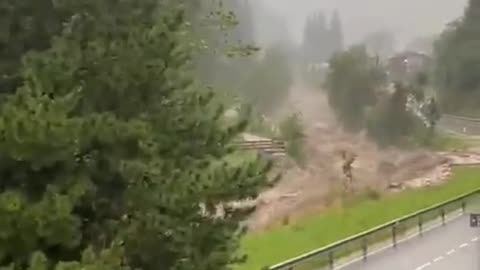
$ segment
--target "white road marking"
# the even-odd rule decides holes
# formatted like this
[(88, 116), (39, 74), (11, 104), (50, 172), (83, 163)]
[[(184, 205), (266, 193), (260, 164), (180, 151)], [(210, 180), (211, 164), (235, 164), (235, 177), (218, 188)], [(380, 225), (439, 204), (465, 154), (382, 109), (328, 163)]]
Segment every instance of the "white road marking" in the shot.
[[(339, 270), (354, 264), (363, 260), (363, 256), (358, 256), (358, 257), (348, 260), (342, 263), (335, 267), (336, 270)], [(452, 214), (447, 215), (445, 220), (445, 224), (449, 224), (451, 222), (456, 220), (464, 215), (460, 210), (452, 211)], [(373, 251), (368, 254), (368, 256), (376, 255), (380, 253), (393, 247), (393, 244), (390, 243)], [(397, 244), (400, 244), (404, 242), (408, 242), (410, 240), (417, 237), (419, 233), (415, 233), (399, 239), (397, 240)], [(434, 222), (433, 225), (427, 226), (424, 231), (424, 233), (428, 232), (435, 229), (443, 227), (441, 222)], [(471, 241), (476, 241), (479, 239), (473, 240)]]
[(428, 262), (423, 265), (416, 268), (415, 270), (420, 270), (425, 268), (431, 265), (431, 264), (432, 263)]
[(433, 262), (437, 262), (443, 259), (443, 256), (440, 256), (436, 258), (433, 260)]
[(475, 237), (470, 240), (473, 242), (474, 242), (478, 241), (478, 237)]
[(448, 255), (450, 255), (454, 253), (455, 251), (455, 249), (452, 249), (448, 251), (447, 254)]
[(468, 243), (464, 243), (459, 246), (460, 248), (464, 248), (468, 246)]

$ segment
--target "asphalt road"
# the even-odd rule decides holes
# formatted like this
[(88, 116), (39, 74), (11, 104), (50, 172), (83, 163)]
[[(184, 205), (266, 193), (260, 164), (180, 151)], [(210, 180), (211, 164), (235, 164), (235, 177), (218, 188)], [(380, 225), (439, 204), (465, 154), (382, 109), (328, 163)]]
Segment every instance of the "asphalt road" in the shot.
[(480, 136), (480, 121), (470, 121), (466, 119), (452, 117), (450, 116), (443, 116), (438, 123), (438, 128), (445, 131), (465, 136)]
[(416, 237), (400, 244), (395, 248), (389, 248), (376, 254), (369, 256), (366, 261), (361, 260), (340, 268), (342, 270), (445, 270), (480, 270), (480, 228), (471, 228), (469, 224), (469, 218), (467, 214), (448, 223), (444, 226), (436, 228), (424, 233), (422, 237)]

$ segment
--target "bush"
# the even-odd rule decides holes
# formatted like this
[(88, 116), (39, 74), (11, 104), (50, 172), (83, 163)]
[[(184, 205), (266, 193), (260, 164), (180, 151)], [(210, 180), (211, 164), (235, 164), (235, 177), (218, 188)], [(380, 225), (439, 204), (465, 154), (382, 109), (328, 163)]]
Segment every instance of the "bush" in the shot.
[(293, 114), (288, 117), (282, 121), (279, 127), (281, 138), (286, 141), (287, 147), (286, 151), (289, 156), (294, 159), (297, 164), (302, 167), (306, 165), (305, 140), (304, 128), (300, 118), (299, 114)]
[(368, 113), (367, 128), (367, 135), (381, 146), (396, 145), (401, 144), (408, 141), (409, 137), (416, 131), (417, 123), (416, 117), (406, 108), (408, 91), (402, 84), (396, 84), (395, 89), (393, 94), (384, 96)]

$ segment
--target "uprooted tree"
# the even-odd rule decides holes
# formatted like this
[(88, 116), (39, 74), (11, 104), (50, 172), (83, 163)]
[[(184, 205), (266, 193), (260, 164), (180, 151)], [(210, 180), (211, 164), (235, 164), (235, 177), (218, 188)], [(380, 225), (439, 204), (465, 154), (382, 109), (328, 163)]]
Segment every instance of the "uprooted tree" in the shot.
[(340, 154), (342, 159), (342, 170), (344, 177), (343, 184), (344, 188), (344, 192), (352, 192), (353, 190), (354, 179), (353, 172), (353, 164), (358, 156), (356, 154), (350, 151), (344, 150), (342, 150)]

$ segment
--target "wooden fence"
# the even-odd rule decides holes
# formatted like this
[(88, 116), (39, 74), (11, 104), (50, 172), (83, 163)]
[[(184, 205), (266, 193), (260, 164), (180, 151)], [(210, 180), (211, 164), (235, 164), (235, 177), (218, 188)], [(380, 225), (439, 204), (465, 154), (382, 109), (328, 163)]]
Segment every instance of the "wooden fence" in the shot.
[(261, 139), (263, 140), (254, 140), (242, 141), (238, 141), (234, 143), (237, 146), (241, 149), (248, 150), (256, 150), (260, 152), (275, 156), (285, 156), (286, 154), (286, 144), (285, 142), (280, 140), (266, 139)]

